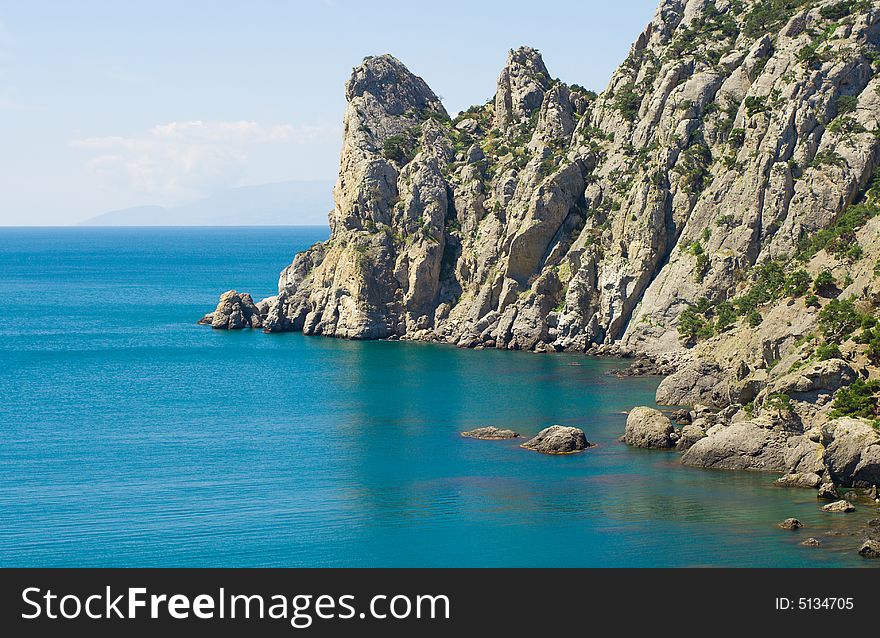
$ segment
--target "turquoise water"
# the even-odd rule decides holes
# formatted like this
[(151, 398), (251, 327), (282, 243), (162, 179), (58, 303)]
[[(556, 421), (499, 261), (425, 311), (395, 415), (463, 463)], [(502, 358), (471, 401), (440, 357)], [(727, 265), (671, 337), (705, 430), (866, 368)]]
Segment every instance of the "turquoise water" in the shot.
[[(0, 566), (841, 566), (866, 564), (855, 552), (858, 537), (825, 535), (829, 530), (850, 531), (873, 514), (865, 509), (845, 517), (820, 513), (812, 492), (774, 489), (770, 475), (702, 471), (680, 467), (675, 454), (631, 449), (618, 442), (629, 406), (651, 403), (656, 379), (618, 379), (605, 373), (620, 364), (578, 356), (459, 350), (448, 346), (379, 342), (350, 342), (288, 334), (213, 331), (193, 323), (231, 286), (260, 297), (273, 293), (279, 272), (296, 251), (327, 235), (325, 229), (0, 229), (0, 359)], [(519, 449), (516, 442), (484, 442), (459, 438), (460, 430), (495, 423), (530, 435), (553, 423), (580, 426), (598, 447), (578, 455), (554, 458)], [(800, 517), (807, 527), (796, 533), (779, 531), (774, 523), (789, 516)], [(824, 539), (821, 550), (799, 546), (807, 535)]]

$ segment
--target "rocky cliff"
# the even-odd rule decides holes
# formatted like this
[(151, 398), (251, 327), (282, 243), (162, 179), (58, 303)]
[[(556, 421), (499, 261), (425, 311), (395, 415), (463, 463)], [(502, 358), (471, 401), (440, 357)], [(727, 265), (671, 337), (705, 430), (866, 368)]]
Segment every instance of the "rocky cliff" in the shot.
[(390, 55), (367, 58), (347, 81), (344, 139), (329, 240), (300, 255), (283, 273), (265, 328), (355, 338), (437, 339), (466, 346), (481, 344), (512, 349), (587, 350), (591, 345), (618, 342), (634, 350), (664, 354), (684, 348), (677, 327), (681, 312), (704, 297), (714, 303), (737, 295), (745, 274), (757, 263), (793, 253), (803, 238), (827, 226), (863, 192), (878, 161), (877, 119), (880, 111), (876, 65), (880, 18), (878, 3), (844, 2), (665, 0), (601, 95), (553, 79), (537, 51), (527, 48), (511, 51), (492, 100), (451, 119), (427, 84)]
[[(536, 49), (511, 50), (491, 101), (451, 118), (429, 86), (391, 55), (366, 58), (347, 81), (344, 138), (329, 239), (298, 255), (281, 274), (278, 295), (262, 303), (260, 323), (267, 332), (292, 331), (357, 339), (393, 338), (442, 341), (463, 347), (639, 353), (677, 371), (659, 387), (659, 403), (704, 404), (737, 415), (769, 420), (798, 434), (832, 417), (831, 396), (840, 388), (875, 376), (873, 320), (880, 297), (880, 224), (874, 217), (880, 210), (880, 43), (880, 2), (865, 0), (664, 0), (601, 95), (553, 78)], [(840, 330), (828, 327), (828, 315), (859, 317)]]

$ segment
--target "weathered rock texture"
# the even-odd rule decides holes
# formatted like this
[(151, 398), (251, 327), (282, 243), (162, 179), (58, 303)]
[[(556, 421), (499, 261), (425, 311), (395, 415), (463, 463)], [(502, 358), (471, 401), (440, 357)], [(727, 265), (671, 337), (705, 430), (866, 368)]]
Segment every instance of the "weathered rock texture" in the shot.
[(215, 329), (224, 329), (233, 330), (247, 328), (262, 328), (262, 317), (268, 309), (264, 306), (263, 312), (254, 302), (250, 294), (246, 293), (239, 293), (233, 289), (221, 295), (217, 306), (214, 312), (206, 314), (198, 323), (204, 325), (209, 325)]
[(802, 523), (796, 518), (788, 518), (778, 524), (780, 528), (788, 530), (795, 530), (799, 529), (803, 527)]
[(533, 438), (523, 443), (521, 447), (546, 454), (567, 454), (581, 451), (586, 449), (592, 445), (586, 438), (585, 433), (578, 428), (555, 425), (541, 431)]
[(826, 512), (835, 513), (849, 513), (855, 511), (856, 508), (848, 501), (844, 500), (838, 500), (822, 507), (821, 509)]
[[(462, 345), (534, 350), (585, 350), (593, 344), (619, 341), (627, 348), (662, 356), (683, 349), (676, 326), (682, 310), (700, 298), (723, 299), (735, 293), (738, 273), (759, 261), (792, 250), (803, 236), (828, 225), (837, 213), (856, 198), (877, 164), (878, 139), (871, 133), (846, 133), (834, 125), (840, 96), (852, 96), (858, 105), (851, 117), (858, 126), (873, 131), (880, 109), (873, 57), (880, 27), (880, 9), (866, 4), (843, 20), (824, 17), (821, 8), (834, 2), (812, 2), (761, 20), (758, 0), (665, 0), (601, 95), (553, 80), (537, 51), (525, 47), (511, 52), (497, 83), (495, 100), (451, 120), (429, 86), (390, 55), (366, 58), (346, 84), (345, 132), (329, 240), (299, 255), (280, 277), (278, 297), (265, 320), (266, 331), (294, 330), (341, 337), (431, 339)], [(824, 165), (833, 150), (843, 161)]]
[(461, 436), (468, 438), (473, 438), (483, 440), (500, 440), (517, 438), (521, 435), (514, 431), (509, 429), (502, 429), (492, 426), (477, 428), (472, 430), (461, 432)]
[(665, 449), (674, 447), (679, 438), (669, 418), (664, 415), (658, 410), (646, 407), (636, 407), (630, 411), (627, 419), (623, 441), (633, 447)]

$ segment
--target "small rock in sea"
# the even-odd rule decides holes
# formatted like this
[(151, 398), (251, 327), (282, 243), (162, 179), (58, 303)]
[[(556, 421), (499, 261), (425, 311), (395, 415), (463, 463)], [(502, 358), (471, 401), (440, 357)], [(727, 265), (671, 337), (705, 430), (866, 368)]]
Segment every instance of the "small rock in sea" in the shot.
[(237, 330), (245, 328), (261, 328), (264, 311), (269, 309), (265, 306), (261, 309), (253, 300), (250, 294), (231, 290), (221, 294), (217, 307), (212, 313), (208, 313), (196, 323), (203, 325), (210, 325), (213, 329), (224, 330)]
[(836, 500), (840, 498), (839, 493), (834, 485), (830, 483), (823, 483), (819, 488), (817, 494), (818, 499), (832, 500)]
[(788, 518), (778, 524), (779, 527), (786, 530), (795, 530), (799, 529), (804, 526), (798, 519), (794, 518)]
[(811, 473), (795, 473), (782, 476), (773, 483), (778, 487), (805, 488), (809, 488), (814, 489), (818, 487), (820, 478), (817, 474)]
[(834, 513), (849, 513), (855, 511), (856, 508), (848, 501), (842, 499), (826, 505), (821, 508), (824, 511)]
[(568, 454), (584, 450), (592, 445), (586, 438), (585, 433), (578, 428), (555, 425), (541, 431), (533, 438), (521, 445), (521, 447), (546, 454)]
[(502, 429), (492, 426), (482, 427), (460, 433), (462, 437), (472, 438), (482, 440), (500, 440), (518, 438), (521, 434), (509, 429)]
[(876, 501), (880, 500), (880, 494), (878, 494), (878, 485), (873, 485), (867, 494), (867, 498)]
[(864, 557), (874, 559), (880, 558), (880, 541), (872, 540), (868, 540), (864, 542), (859, 550), (859, 554)]
[(811, 537), (802, 542), (801, 545), (809, 547), (818, 547), (822, 545), (821, 540)]
[(874, 519), (870, 519), (867, 523), (868, 526), (873, 527), (880, 527), (880, 518), (872, 518)]

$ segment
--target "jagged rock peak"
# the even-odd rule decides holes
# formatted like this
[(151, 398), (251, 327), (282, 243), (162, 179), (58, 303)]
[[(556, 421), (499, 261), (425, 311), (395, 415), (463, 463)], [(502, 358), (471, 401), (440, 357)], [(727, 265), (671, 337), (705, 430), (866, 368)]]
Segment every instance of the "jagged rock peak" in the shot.
[(402, 115), (412, 109), (419, 111), (434, 111), (446, 115), (445, 109), (437, 96), (422, 78), (412, 73), (401, 61), (389, 54), (377, 56), (369, 56), (358, 66), (353, 69), (352, 74), (345, 87), (346, 99), (350, 102), (355, 98), (370, 95), (391, 115)]
[(551, 79), (541, 56), (537, 50), (527, 46), (509, 51), (506, 65), (499, 76), (495, 101), (495, 125), (504, 130), (511, 124), (534, 113), (542, 104), (545, 92), (551, 85)]

